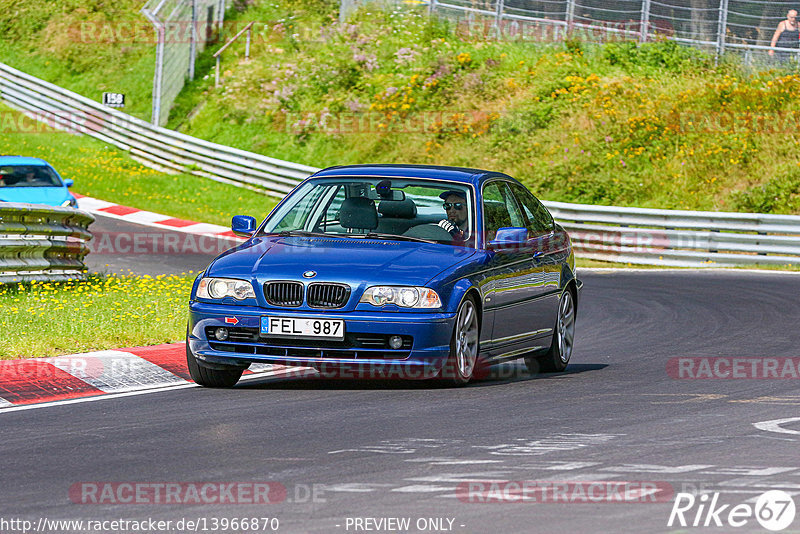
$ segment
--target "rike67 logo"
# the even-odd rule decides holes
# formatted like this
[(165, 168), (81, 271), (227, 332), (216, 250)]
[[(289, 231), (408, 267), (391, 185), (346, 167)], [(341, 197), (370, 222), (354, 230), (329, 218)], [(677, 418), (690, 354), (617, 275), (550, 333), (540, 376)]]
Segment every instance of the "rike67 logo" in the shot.
[(695, 495), (681, 492), (677, 494), (666, 526), (672, 527), (676, 523), (683, 527), (721, 527), (725, 526), (739, 528), (747, 525), (753, 517), (763, 528), (772, 531), (781, 531), (791, 525), (794, 520), (796, 511), (793, 499), (788, 493), (778, 490), (772, 490), (766, 492), (758, 497), (754, 505), (744, 503), (733, 506), (729, 504), (719, 505), (719, 493)]

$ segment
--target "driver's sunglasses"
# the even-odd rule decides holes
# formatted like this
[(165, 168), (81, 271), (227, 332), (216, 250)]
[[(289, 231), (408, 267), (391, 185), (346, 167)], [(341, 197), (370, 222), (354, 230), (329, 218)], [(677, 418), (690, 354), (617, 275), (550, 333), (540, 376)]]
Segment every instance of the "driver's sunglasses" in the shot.
[(442, 204), (445, 211), (449, 210), (453, 208), (457, 210), (461, 210), (465, 208), (465, 203), (450, 203), (446, 202)]

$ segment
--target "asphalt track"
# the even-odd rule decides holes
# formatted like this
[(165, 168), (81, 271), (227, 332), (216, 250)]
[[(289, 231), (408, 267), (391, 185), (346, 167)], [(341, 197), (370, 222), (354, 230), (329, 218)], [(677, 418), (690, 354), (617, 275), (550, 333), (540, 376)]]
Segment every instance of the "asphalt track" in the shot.
[(220, 252), (232, 246), (230, 241), (207, 236), (196, 236), (180, 232), (136, 224), (105, 216), (95, 212), (96, 221), (89, 227), (93, 234), (93, 238), (89, 245), (91, 251), (86, 258), (87, 266), (91, 272), (141, 275), (180, 274), (190, 271), (197, 272), (204, 269)]
[[(1, 414), (0, 518), (111, 520), (116, 519), (211, 520), (223, 518), (276, 517), (282, 532), (397, 532), (356, 527), (355, 518), (410, 518), (410, 532), (766, 532), (752, 517), (743, 528), (666, 527), (673, 501), (646, 502), (463, 502), (456, 490), (463, 481), (643, 481), (680, 491), (720, 492), (720, 503), (750, 503), (767, 489), (785, 489), (800, 503), (799, 420), (783, 424), (784, 433), (759, 429), (754, 423), (800, 416), (800, 381), (789, 379), (675, 379), (667, 371), (668, 360), (677, 357), (796, 357), (800, 277), (794, 274), (678, 271), (643, 271), (620, 273), (584, 272), (575, 352), (567, 373), (528, 376), (518, 364), (508, 364), (490, 377), (456, 390), (423, 383), (305, 379), (258, 379), (229, 390), (189, 388)], [(83, 482), (210, 482), (277, 482), (287, 489), (287, 499), (271, 504), (75, 504), (68, 491)], [(416, 529), (418, 519), (452, 518), (452, 529)], [(800, 531), (799, 516), (785, 532)]]

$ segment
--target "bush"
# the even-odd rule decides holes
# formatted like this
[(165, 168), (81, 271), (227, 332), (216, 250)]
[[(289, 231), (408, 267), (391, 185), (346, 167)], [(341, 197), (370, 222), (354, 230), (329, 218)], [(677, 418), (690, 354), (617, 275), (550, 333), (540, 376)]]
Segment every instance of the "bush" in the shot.
[(731, 199), (735, 209), (741, 211), (763, 213), (795, 213), (800, 211), (800, 169), (790, 169), (783, 175), (774, 177), (762, 184), (751, 187), (743, 191), (739, 191), (731, 193)]
[(603, 49), (603, 57), (609, 64), (630, 67), (665, 68), (671, 71), (682, 71), (689, 67), (705, 65), (709, 59), (707, 55), (697, 49), (681, 45), (673, 41), (661, 41), (645, 43), (640, 45), (633, 41), (612, 42), (605, 45)]

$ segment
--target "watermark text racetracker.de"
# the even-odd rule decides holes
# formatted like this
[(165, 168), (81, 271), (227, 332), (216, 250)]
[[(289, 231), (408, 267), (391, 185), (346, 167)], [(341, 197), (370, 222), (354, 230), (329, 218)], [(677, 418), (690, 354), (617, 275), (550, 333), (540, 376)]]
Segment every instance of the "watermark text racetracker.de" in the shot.
[(498, 481), (483, 481), (478, 480), (461, 482), (456, 489), (456, 497), (463, 503), (557, 503), (568, 504), (585, 503), (589, 504), (608, 503), (650, 503), (671, 502), (674, 492), (672, 485), (662, 481), (544, 481), (540, 480)]
[(171, 231), (160, 231), (155, 230), (139, 232), (107, 232), (103, 231), (95, 232), (92, 239), (87, 244), (89, 252), (95, 255), (180, 255), (192, 254), (217, 255), (241, 243), (241, 241), (234, 238), (208, 234), (208, 235)]
[(726, 380), (747, 379), (800, 379), (800, 357), (672, 357), (667, 362), (666, 369), (668, 376), (674, 379), (691, 380), (714, 379)]
[(74, 504), (87, 505), (199, 505), (223, 504), (264, 505), (282, 503), (325, 503), (324, 485), (296, 483), (288, 486), (280, 482), (272, 481), (240, 481), (218, 482), (207, 481), (199, 482), (191, 481), (169, 482), (139, 481), (116, 482), (100, 481), (86, 481), (73, 483), (68, 490), (69, 500)]

